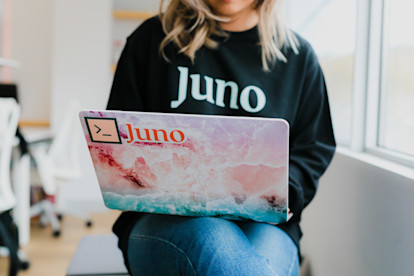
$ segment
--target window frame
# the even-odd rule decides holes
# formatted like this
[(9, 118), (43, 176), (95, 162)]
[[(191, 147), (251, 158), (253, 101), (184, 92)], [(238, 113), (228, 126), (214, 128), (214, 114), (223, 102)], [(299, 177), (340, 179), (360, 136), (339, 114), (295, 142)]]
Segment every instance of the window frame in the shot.
[(352, 123), (351, 150), (363, 152), (406, 166), (414, 168), (414, 156), (394, 151), (380, 146), (381, 115), (381, 110), (384, 110), (385, 104), (384, 98), (386, 93), (387, 81), (386, 70), (388, 63), (387, 55), (390, 14), (385, 12), (390, 10), (391, 0), (364, 0), (358, 1), (357, 10), (357, 41), (354, 72), (353, 111), (352, 110), (353, 119)]

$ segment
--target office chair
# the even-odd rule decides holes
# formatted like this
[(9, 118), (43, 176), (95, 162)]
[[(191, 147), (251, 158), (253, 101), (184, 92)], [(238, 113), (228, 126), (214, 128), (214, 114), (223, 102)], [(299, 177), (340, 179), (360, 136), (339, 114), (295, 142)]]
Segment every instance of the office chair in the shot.
[(65, 182), (77, 180), (81, 177), (81, 171), (79, 159), (79, 141), (80, 136), (79, 132), (80, 124), (77, 117), (79, 109), (77, 103), (72, 103), (69, 107), (59, 127), (55, 136), (51, 141), (50, 145), (43, 143), (31, 146), (30, 150), (35, 162), (41, 183), (44, 190), (47, 195), (45, 199), (31, 207), (31, 217), (40, 215), (41, 223), (43, 224), (50, 223), (53, 230), (53, 235), (57, 237), (61, 234), (61, 229), (59, 221), (63, 215), (71, 215), (79, 217), (85, 220), (88, 227), (93, 224), (87, 214), (68, 208), (62, 204), (63, 200), (61, 189), (61, 185)]
[(0, 101), (0, 244), (6, 247), (9, 252), (10, 262), (9, 275), (16, 275), (18, 269), (28, 267), (28, 262), (20, 258), (19, 253), (18, 231), (10, 214), (12, 209), (15, 207), (17, 201), (12, 189), (10, 177), (11, 154), (19, 117), (20, 107), (13, 98), (1, 98)]

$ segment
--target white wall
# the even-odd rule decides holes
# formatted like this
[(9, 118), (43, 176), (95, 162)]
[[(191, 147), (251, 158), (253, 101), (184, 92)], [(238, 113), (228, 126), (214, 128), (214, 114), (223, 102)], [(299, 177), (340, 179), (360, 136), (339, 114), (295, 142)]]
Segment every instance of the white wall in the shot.
[(49, 119), (50, 111), (51, 75), (52, 28), (53, 24), (52, 17), (52, 8), (53, 0), (38, 0), (34, 1), (18, 0), (12, 0), (12, 50), (11, 57), (21, 63), (21, 68), (12, 70), (12, 79), (19, 84), (19, 96), (22, 107), (21, 119), (25, 120), (39, 120), (44, 121)]
[(59, 123), (62, 113), (69, 102), (73, 100), (80, 102), (84, 108), (105, 108), (112, 79), (111, 68), (111, 37), (112, 15), (112, 2), (108, 0), (73, 0), (69, 1), (61, 0), (55, 0), (53, 12), (53, 25), (52, 94), (52, 116), (51, 121), (53, 126)]
[(316, 198), (304, 211), (302, 224), (304, 235), (302, 242), (303, 252), (311, 263), (313, 275), (320, 276), (349, 276), (414, 275), (414, 176), (402, 176), (386, 169), (371, 165), (342, 153), (337, 153), (330, 168), (322, 178)]

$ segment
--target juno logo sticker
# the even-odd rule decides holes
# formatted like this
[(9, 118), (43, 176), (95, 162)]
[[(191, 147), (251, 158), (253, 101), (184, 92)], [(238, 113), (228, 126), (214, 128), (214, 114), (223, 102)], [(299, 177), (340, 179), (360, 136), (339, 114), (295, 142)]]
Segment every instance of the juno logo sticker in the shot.
[[(138, 128), (134, 127), (130, 124), (125, 124), (125, 128), (127, 137), (123, 136), (126, 140), (126, 144), (130, 144), (136, 142), (159, 143), (164, 143), (181, 144), (185, 142), (187, 138), (183, 131), (176, 129), (143, 128), (142, 127)], [(122, 144), (121, 136), (120, 135), (116, 118), (97, 118), (85, 117), (86, 123), (90, 136), (92, 142), (105, 143)]]
[(133, 128), (130, 124), (126, 124), (128, 131), (129, 136), (127, 142), (127, 143), (140, 142), (166, 143), (181, 144), (186, 141), (186, 137), (183, 131), (175, 129), (174, 130), (162, 129), (140, 128)]

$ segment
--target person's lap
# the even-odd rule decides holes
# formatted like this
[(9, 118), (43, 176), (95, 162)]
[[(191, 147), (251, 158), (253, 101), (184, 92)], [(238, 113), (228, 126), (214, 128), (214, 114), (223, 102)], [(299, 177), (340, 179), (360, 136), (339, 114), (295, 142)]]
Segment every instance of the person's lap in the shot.
[(147, 214), (138, 220), (129, 237), (128, 250), (128, 259), (131, 272), (135, 275), (282, 275), (298, 275), (299, 265), (297, 247), (288, 235), (277, 227), (268, 224), (243, 221), (231, 221), (219, 218), (199, 217), (187, 217)]

